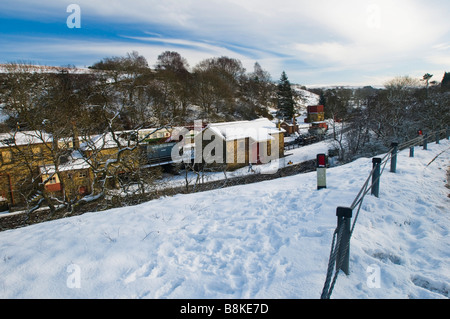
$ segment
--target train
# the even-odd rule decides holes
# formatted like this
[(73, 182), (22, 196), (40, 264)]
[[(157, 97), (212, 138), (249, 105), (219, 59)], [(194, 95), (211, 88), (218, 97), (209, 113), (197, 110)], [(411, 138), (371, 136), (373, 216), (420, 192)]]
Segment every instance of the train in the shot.
[(153, 144), (149, 144), (145, 145), (145, 150), (147, 157), (147, 162), (150, 164), (160, 163), (167, 162), (171, 162), (172, 160), (172, 150), (173, 148), (176, 144), (176, 142), (167, 142), (169, 143)]
[(176, 159), (172, 157), (172, 153), (173, 149), (179, 142), (166, 142), (159, 144), (149, 144), (144, 146), (144, 150), (146, 154), (147, 164), (154, 166), (159, 165), (163, 165), (175, 163), (181, 160), (184, 162), (189, 159), (189, 154), (191, 162), (195, 157), (195, 146), (192, 144), (184, 145), (182, 150), (177, 150), (180, 157)]

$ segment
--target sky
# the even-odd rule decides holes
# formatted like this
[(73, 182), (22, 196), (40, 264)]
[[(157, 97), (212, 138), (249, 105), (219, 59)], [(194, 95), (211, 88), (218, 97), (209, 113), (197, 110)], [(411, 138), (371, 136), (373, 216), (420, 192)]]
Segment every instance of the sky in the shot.
[(96, 0), (71, 0), (67, 1), (45, 0), (1, 0), (0, 5), (0, 63), (23, 61), (41, 65), (87, 67), (107, 57), (124, 56), (129, 52), (136, 51), (145, 57), (151, 67), (155, 65), (158, 55), (165, 51), (176, 51), (186, 58), (192, 68), (203, 59), (224, 56), (239, 59), (249, 73), (257, 62), (270, 73), (274, 81), (278, 80), (284, 70), (290, 81), (307, 87), (345, 85), (355, 86), (370, 85), (378, 86), (395, 77), (408, 75), (419, 79), (426, 73), (434, 74), (432, 80), (441, 81), (445, 71), (450, 71), (450, 0), (313, 0), (135, 0), (131, 1), (117, 0), (102, 1)]

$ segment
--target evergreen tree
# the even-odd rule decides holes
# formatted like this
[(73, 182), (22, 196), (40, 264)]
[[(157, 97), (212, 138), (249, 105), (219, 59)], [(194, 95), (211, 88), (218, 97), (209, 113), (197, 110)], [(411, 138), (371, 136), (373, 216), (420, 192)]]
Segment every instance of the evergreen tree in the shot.
[(294, 116), (295, 112), (295, 103), (293, 99), (293, 94), (290, 82), (287, 77), (286, 73), (283, 70), (278, 86), (277, 97), (277, 101), (278, 111), (277, 116), (281, 117), (284, 119), (290, 119)]
[(327, 100), (325, 94), (323, 90), (321, 90), (319, 96), (319, 105), (323, 105), (324, 106), (324, 110), (325, 114), (324, 113), (325, 118), (331, 118), (330, 112), (328, 110), (327, 104)]
[(325, 108), (326, 104), (326, 100), (325, 95), (323, 91), (321, 91), (319, 97), (319, 105), (323, 105)]
[(450, 72), (445, 72), (444, 76), (441, 83), (441, 88), (445, 90), (450, 90)]

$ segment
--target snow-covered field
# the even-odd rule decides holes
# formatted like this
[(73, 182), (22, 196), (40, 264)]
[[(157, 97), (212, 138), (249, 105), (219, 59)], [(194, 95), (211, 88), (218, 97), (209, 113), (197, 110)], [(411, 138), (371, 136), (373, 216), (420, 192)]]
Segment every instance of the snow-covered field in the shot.
[[(316, 172), (274, 180), (199, 193), (162, 198), (136, 206), (83, 215), (34, 225), (19, 229), (0, 232), (0, 298), (277, 298), (319, 298), (324, 284), (333, 232), (336, 226), (336, 206), (350, 206), (373, 166), (370, 158), (363, 158), (344, 166), (327, 169), (327, 189), (316, 190)], [(414, 158), (409, 158), (408, 149), (399, 154), (396, 174), (385, 171), (381, 178), (380, 197), (366, 196), (351, 242), (350, 255), (350, 275), (340, 274), (331, 298), (448, 298), (450, 286), (450, 205), (449, 190), (446, 186), (446, 171), (450, 164), (450, 141), (444, 140), (439, 145), (428, 143), (428, 151), (417, 147)]]

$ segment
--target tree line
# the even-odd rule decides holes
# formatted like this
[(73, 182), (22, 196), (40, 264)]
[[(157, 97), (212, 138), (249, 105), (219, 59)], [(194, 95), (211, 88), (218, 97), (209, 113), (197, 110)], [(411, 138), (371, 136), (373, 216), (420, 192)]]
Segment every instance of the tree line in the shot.
[(0, 90), (3, 106), (3, 113), (8, 115), (3, 131), (20, 127), (24, 129), (41, 129), (52, 132), (60, 128), (69, 136), (75, 121), (78, 129), (84, 131), (103, 132), (109, 119), (118, 114), (114, 124), (117, 129), (132, 129), (145, 126), (159, 126), (171, 123), (187, 123), (197, 119), (208, 121), (228, 121), (240, 119), (253, 119), (263, 116), (270, 116), (266, 108), (275, 104), (275, 87), (269, 74), (256, 62), (252, 71), (248, 73), (239, 60), (223, 56), (203, 60), (191, 69), (186, 59), (176, 52), (167, 51), (160, 54), (154, 67), (150, 68), (146, 59), (134, 51), (125, 56), (105, 58), (89, 67), (90, 71), (84, 73), (72, 72), (70, 68), (51, 73), (39, 72), (29, 72), (27, 64), (11, 63), (7, 65), (7, 72), (0, 75)]
[[(83, 159), (92, 173), (88, 173), (90, 199), (120, 200), (122, 205), (127, 201), (122, 195), (116, 198), (114, 194), (125, 193), (133, 196), (145, 193), (161, 173), (159, 169), (145, 169), (146, 155), (136, 135), (140, 128), (152, 128), (159, 129), (192, 124), (194, 120), (201, 119), (207, 122), (253, 119), (263, 116), (270, 116), (267, 107), (275, 103), (276, 85), (272, 83), (269, 73), (256, 62), (253, 72), (247, 72), (239, 60), (226, 57), (205, 59), (191, 69), (187, 61), (176, 52), (166, 51), (159, 55), (155, 66), (150, 68), (146, 59), (137, 52), (130, 52), (126, 56), (104, 58), (81, 72), (73, 67), (52, 68), (38, 67), (25, 63), (10, 63), (4, 66), (5, 72), (0, 74), (0, 106), (5, 117), (0, 129), (9, 137), (1, 141), (10, 145), (3, 160), (0, 155), (1, 171), (14, 172), (6, 192), (15, 194), (29, 213), (46, 204), (52, 213), (62, 209), (71, 212), (79, 205), (86, 201), (87, 197), (80, 198), (78, 191), (69, 191), (75, 175), (63, 170), (63, 166), (77, 160), (75, 151), (81, 151), (80, 144), (84, 144)], [(58, 175), (63, 195), (48, 194), (45, 187), (54, 177)], [(33, 137), (41, 146), (18, 144), (19, 137), (22, 132)], [(43, 162), (53, 168), (51, 174), (42, 173)], [(106, 148), (102, 139), (113, 145), (114, 152)], [(92, 143), (92, 136), (101, 143)], [(127, 135), (119, 135), (125, 131)]]
[(339, 152), (339, 156), (342, 161), (350, 161), (361, 156), (372, 156), (388, 150), (393, 142), (401, 143), (417, 136), (418, 131), (429, 132), (447, 128), (450, 124), (450, 73), (445, 73), (441, 83), (434, 81), (430, 81), (432, 75), (427, 73), (420, 79), (415, 79), (408, 76), (399, 76), (389, 81), (381, 88), (366, 87), (354, 89), (346, 88), (321, 89), (311, 90), (320, 95), (320, 103), (325, 106), (325, 117), (333, 120), (330, 128), (333, 133), (334, 145)]

